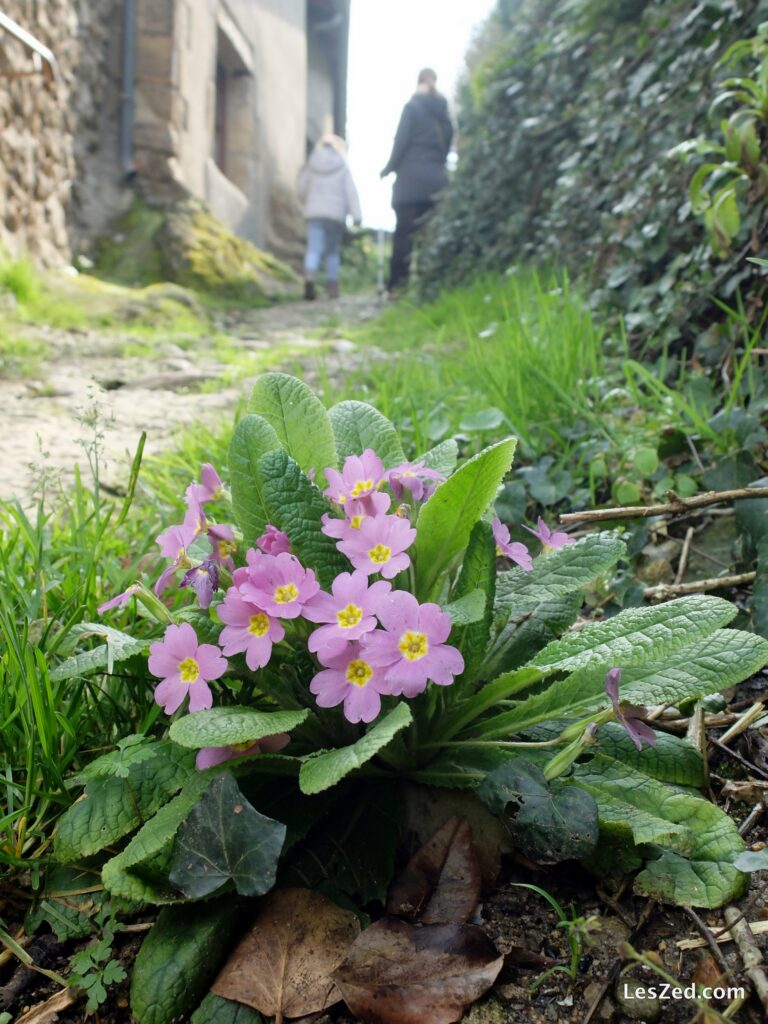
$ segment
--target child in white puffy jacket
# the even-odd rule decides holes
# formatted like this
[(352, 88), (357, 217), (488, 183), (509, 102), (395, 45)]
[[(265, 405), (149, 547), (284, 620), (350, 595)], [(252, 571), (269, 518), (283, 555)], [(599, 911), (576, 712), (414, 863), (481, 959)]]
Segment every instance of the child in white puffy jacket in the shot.
[(316, 297), (315, 279), (324, 254), (326, 259), (326, 285), (329, 298), (339, 298), (340, 249), (347, 216), (350, 215), (356, 224), (360, 224), (361, 216), (359, 197), (345, 157), (346, 147), (343, 139), (328, 133), (318, 141), (307, 163), (299, 174), (298, 193), (304, 205), (304, 216), (307, 226), (307, 244), (304, 261), (305, 278), (304, 297), (310, 301)]

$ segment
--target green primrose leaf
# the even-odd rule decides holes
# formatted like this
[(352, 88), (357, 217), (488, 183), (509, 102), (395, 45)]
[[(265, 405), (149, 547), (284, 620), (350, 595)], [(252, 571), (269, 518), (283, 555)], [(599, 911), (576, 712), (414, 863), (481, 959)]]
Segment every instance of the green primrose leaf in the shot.
[(423, 600), (428, 598), (444, 569), (466, 548), (472, 529), (492, 502), (505, 475), (511, 466), (516, 444), (515, 439), (507, 439), (491, 446), (461, 465), (444, 483), (439, 484), (432, 496), (420, 510), (417, 538), (413, 550), (413, 556), (416, 569), (417, 594)]
[(249, 402), (249, 410), (263, 417), (272, 427), (284, 449), (306, 474), (313, 470), (317, 481), (322, 484), (326, 467), (337, 468), (337, 455), (333, 432), (328, 414), (319, 399), (305, 383), (297, 378), (283, 373), (271, 372), (263, 375), (256, 381)]
[(533, 608), (513, 615), (494, 638), (488, 650), (480, 671), (481, 677), (492, 679), (501, 674), (519, 668), (552, 641), (563, 634), (576, 620), (583, 603), (582, 592), (577, 589), (570, 593), (544, 601)]
[(455, 590), (456, 601), (465, 600), (475, 594), (480, 595), (480, 613), (475, 620), (465, 623), (454, 621), (454, 633), (451, 641), (461, 651), (465, 664), (462, 679), (473, 680), (487, 649), (490, 637), (497, 581), (495, 543), (490, 525), (480, 520), (472, 530)]
[(485, 616), (486, 598), (482, 590), (474, 589), (446, 605), (442, 606), (442, 611), (449, 615), (454, 627), (463, 627), (476, 623)]
[(210, 991), (190, 1019), (190, 1024), (265, 1024), (264, 1019), (257, 1011), (244, 1004), (218, 996)]
[(234, 935), (238, 922), (236, 897), (225, 896), (218, 899), (183, 907), (164, 908), (141, 946), (133, 967), (130, 994), (131, 1012), (137, 1024), (164, 1024), (187, 1019), (208, 989), (229, 951), (229, 940)]
[(331, 750), (320, 751), (308, 757), (301, 768), (299, 779), (300, 789), (307, 794), (315, 794), (334, 786), (342, 779), (368, 762), (380, 751), (390, 743), (394, 736), (412, 722), (412, 715), (407, 703), (400, 702), (396, 707), (380, 720), (362, 737), (350, 746)]
[(289, 732), (304, 721), (309, 716), (309, 710), (264, 712), (245, 707), (232, 706), (208, 709), (185, 716), (172, 723), (169, 737), (176, 743), (184, 747), (199, 749), (203, 747), (222, 747), (254, 741), (280, 733)]
[(280, 441), (274, 429), (259, 415), (246, 415), (236, 426), (230, 443), (228, 460), (233, 512), (238, 526), (243, 534), (246, 547), (253, 545), (270, 520), (263, 494), (263, 482), (259, 468), (260, 460), (266, 453), (280, 448)]
[(706, 783), (703, 758), (695, 745), (688, 740), (657, 730), (655, 747), (645, 743), (639, 752), (626, 731), (617, 723), (608, 723), (600, 728), (597, 739), (599, 752), (648, 775), (657, 780), (674, 785), (701, 789)]
[(458, 456), (458, 445), (455, 439), (449, 438), (430, 449), (415, 461), (423, 462), (425, 466), (435, 470), (447, 478), (453, 473), (456, 467)]
[(231, 880), (237, 892), (245, 896), (263, 895), (274, 886), (278, 861), (286, 837), (286, 826), (259, 813), (246, 799), (230, 774), (224, 771), (215, 778), (199, 802), (191, 811), (177, 833), (168, 879), (190, 899), (198, 899), (209, 895)]
[(328, 413), (340, 461), (351, 455), (359, 455), (368, 448), (373, 449), (380, 458), (387, 469), (406, 461), (402, 445), (396, 430), (392, 423), (375, 408), (363, 402), (347, 400), (332, 407)]
[(71, 631), (72, 635), (104, 637), (106, 644), (78, 654), (53, 667), (50, 672), (50, 681), (59, 682), (100, 671), (112, 672), (114, 664), (126, 660), (134, 655), (143, 653), (149, 647), (149, 641), (138, 639), (111, 627), (98, 623), (83, 622), (73, 626)]

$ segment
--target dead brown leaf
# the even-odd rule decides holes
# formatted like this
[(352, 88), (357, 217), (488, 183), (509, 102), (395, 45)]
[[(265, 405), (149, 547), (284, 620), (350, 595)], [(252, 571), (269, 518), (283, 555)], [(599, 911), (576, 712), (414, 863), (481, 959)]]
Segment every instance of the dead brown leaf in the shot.
[(301, 1017), (324, 1009), (340, 999), (331, 977), (360, 931), (359, 921), (352, 912), (345, 911), (318, 893), (303, 889), (276, 890), (266, 897), (251, 928), (229, 958), (212, 987), (212, 991), (219, 996), (243, 1003), (268, 1016), (274, 1016), (277, 1024), (285, 1018)]
[(386, 908), (389, 913), (426, 924), (466, 922), (473, 916), (480, 896), (482, 881), (480, 865), (468, 823), (464, 818), (453, 817), (426, 843), (420, 848), (391, 887)]
[(413, 925), (395, 918), (382, 918), (359, 936), (333, 977), (352, 1014), (367, 1024), (449, 1024), (460, 1019), (464, 1011), (492, 986), (505, 961), (481, 928), (468, 924)]
[(721, 797), (730, 798), (740, 802), (755, 804), (768, 799), (768, 782), (764, 782), (752, 780), (747, 781), (729, 780), (722, 786)]

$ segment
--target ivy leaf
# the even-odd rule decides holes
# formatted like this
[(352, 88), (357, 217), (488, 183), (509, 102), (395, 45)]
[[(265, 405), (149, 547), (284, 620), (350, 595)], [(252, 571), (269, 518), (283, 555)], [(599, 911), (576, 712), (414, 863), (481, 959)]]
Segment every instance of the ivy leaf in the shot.
[(381, 750), (389, 744), (396, 734), (409, 725), (412, 721), (411, 711), (406, 703), (400, 701), (395, 708), (382, 718), (362, 737), (350, 746), (331, 750), (321, 751), (309, 756), (302, 765), (299, 778), (300, 788), (305, 794), (315, 794), (334, 786), (342, 779), (368, 762)]
[(283, 373), (271, 372), (261, 376), (254, 385), (249, 404), (249, 410), (263, 417), (275, 432), (283, 448), (305, 473), (313, 471), (318, 482), (324, 481), (324, 472), (327, 467), (337, 468), (337, 455), (331, 421), (322, 403), (307, 385), (298, 378)]
[(209, 895), (231, 880), (237, 892), (245, 896), (263, 895), (274, 886), (277, 865), (286, 835), (285, 825), (262, 815), (248, 802), (229, 773), (225, 771), (216, 777), (199, 802), (191, 811), (177, 834), (169, 874), (169, 880), (191, 900)]
[(231, 706), (209, 709), (186, 715), (172, 723), (169, 735), (174, 742), (184, 747), (198, 749), (204, 747), (224, 747), (254, 741), (280, 733), (289, 732), (309, 717), (310, 710), (262, 712), (246, 707)]
[(575, 796), (575, 788), (556, 780), (549, 784), (540, 768), (524, 758), (517, 758), (508, 762), (489, 774), (477, 790), (477, 796), (494, 813), (500, 816), (515, 841), (525, 853), (540, 863), (556, 863), (563, 860), (588, 857), (598, 842), (598, 816), (596, 803), (588, 793), (582, 792)]
[(413, 551), (418, 593), (424, 600), (430, 595), (438, 578), (447, 565), (466, 548), (472, 529), (492, 502), (503, 478), (511, 466), (516, 444), (515, 439), (507, 439), (489, 447), (464, 463), (445, 482), (441, 483), (420, 511), (417, 537)]
[(353, 400), (349, 400), (337, 404), (330, 409), (328, 414), (335, 438), (339, 458), (342, 460), (351, 455), (359, 455), (368, 448), (373, 449), (380, 458), (387, 469), (406, 461), (402, 445), (396, 430), (392, 423), (376, 409), (368, 404)]
[(229, 447), (228, 461), (233, 511), (237, 524), (243, 533), (246, 547), (252, 546), (270, 521), (263, 493), (263, 482), (259, 468), (260, 460), (266, 453), (280, 448), (280, 441), (273, 428), (259, 415), (245, 415), (236, 426)]

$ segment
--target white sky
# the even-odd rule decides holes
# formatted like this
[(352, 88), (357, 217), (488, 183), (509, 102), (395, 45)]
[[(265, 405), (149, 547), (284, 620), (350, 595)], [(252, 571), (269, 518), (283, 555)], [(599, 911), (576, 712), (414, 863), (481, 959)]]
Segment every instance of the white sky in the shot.
[(438, 75), (438, 87), (452, 104), (456, 84), (464, 64), (464, 56), (475, 28), (494, 8), (496, 0), (351, 0), (347, 130), (350, 166), (361, 197), (364, 223), (369, 226), (391, 228), (395, 224), (390, 202), (394, 175), (380, 182), (379, 173), (387, 161), (402, 107), (414, 91), (418, 71), (425, 66), (433, 67)]

